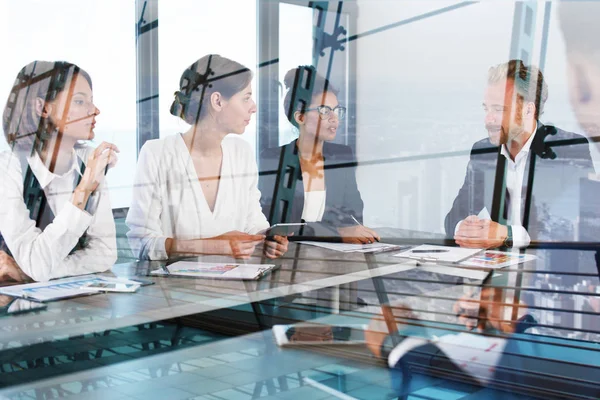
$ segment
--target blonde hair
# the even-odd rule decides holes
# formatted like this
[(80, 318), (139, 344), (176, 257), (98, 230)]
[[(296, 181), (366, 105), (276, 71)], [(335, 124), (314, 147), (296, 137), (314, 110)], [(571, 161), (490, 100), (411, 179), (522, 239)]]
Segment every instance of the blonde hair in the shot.
[(536, 119), (543, 113), (543, 108), (548, 96), (548, 87), (541, 72), (537, 67), (530, 65), (528, 68), (522, 60), (514, 59), (490, 68), (488, 72), (488, 83), (492, 84), (497, 83), (505, 79), (513, 81), (517, 93), (521, 100), (534, 103), (536, 107), (534, 115)]
[(16, 151), (31, 151), (36, 141), (44, 143), (50, 136), (56, 132), (56, 126), (50, 119), (42, 117), (36, 110), (36, 102), (38, 98), (47, 103), (55, 100), (59, 94), (69, 87), (77, 75), (83, 76), (92, 88), (90, 75), (75, 64), (61, 61), (54, 62), (42, 61), (33, 61), (22, 68), (16, 78), (3, 111), (2, 122), (5, 137), (9, 145)]

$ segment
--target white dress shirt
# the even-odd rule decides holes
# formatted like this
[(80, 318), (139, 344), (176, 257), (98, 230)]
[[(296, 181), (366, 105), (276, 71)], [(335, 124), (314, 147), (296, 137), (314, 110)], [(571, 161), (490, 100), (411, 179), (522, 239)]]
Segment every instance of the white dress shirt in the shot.
[[(506, 188), (509, 193), (511, 201), (507, 211), (508, 216), (507, 223), (512, 228), (513, 242), (513, 247), (518, 248), (527, 247), (530, 243), (530, 236), (522, 224), (521, 215), (521, 196), (525, 195), (522, 191), (523, 182), (527, 161), (531, 146), (537, 130), (537, 122), (536, 124), (533, 133), (513, 161), (505, 144), (501, 148), (501, 154), (507, 159), (507, 166), (505, 173)], [(455, 235), (458, 230), (462, 221), (455, 226)]]
[[(45, 194), (50, 208), (55, 216), (52, 222), (42, 230), (36, 227), (36, 222), (30, 218), (29, 213), (23, 198), (23, 179), (25, 175), (18, 157), (10, 151), (0, 153), (0, 174), (2, 178), (0, 185), (0, 230), (4, 239), (16, 262), (26, 274), (36, 281), (46, 281), (53, 278), (104, 271), (110, 268), (117, 259), (115, 226), (108, 193), (103, 182), (90, 199), (86, 211), (81, 210), (71, 203), (71, 198), (80, 174), (78, 158), (87, 161), (87, 156), (94, 148), (82, 147), (73, 152), (70, 169), (62, 175), (51, 173), (43, 163), (37, 154), (26, 159)], [(88, 242), (86, 247), (69, 254), (77, 244), (79, 239), (87, 229)]]
[(127, 235), (133, 252), (140, 259), (160, 260), (168, 257), (165, 247), (166, 238), (185, 240), (214, 237), (233, 230), (254, 234), (269, 227), (269, 223), (261, 210), (258, 184), (258, 170), (254, 156), (250, 147), (243, 139), (233, 136), (226, 136), (221, 145), (223, 155), (220, 180), (214, 210), (211, 211), (205, 198), (190, 153), (180, 133), (166, 138), (147, 141), (140, 151), (134, 184), (132, 202), (126, 222), (130, 230)]
[(507, 166), (505, 173), (506, 188), (509, 193), (511, 201), (507, 211), (508, 216), (507, 223), (512, 227), (513, 241), (513, 246), (521, 248), (526, 247), (530, 244), (530, 236), (522, 224), (521, 215), (521, 208), (522, 203), (521, 198), (527, 194), (522, 192), (525, 170), (530, 149), (537, 130), (537, 122), (536, 124), (533, 133), (513, 161), (508, 150), (504, 144), (501, 148), (501, 154), (507, 159)]
[(319, 222), (322, 220), (324, 213), (326, 201), (326, 191), (325, 190), (321, 191), (305, 191), (304, 196), (304, 203), (302, 215), (302, 219), (307, 222)]

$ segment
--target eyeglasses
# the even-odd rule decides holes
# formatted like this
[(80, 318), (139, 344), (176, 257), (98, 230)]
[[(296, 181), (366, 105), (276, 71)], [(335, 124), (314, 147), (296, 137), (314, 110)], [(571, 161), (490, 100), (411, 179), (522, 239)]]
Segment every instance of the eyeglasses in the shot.
[(336, 106), (333, 110), (330, 106), (323, 105), (312, 108), (305, 109), (305, 111), (314, 111), (314, 110), (318, 111), (320, 119), (324, 120), (331, 117), (331, 112), (333, 112), (337, 117), (340, 120), (344, 119), (346, 114), (347, 108), (340, 106)]

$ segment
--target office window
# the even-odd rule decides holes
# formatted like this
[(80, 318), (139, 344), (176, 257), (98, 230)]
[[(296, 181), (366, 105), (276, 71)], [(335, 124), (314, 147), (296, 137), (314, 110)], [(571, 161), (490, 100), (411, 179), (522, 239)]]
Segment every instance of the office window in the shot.
[[(188, 66), (203, 56), (211, 53), (220, 55), (239, 62), (252, 70), (255, 75), (253, 82), (254, 100), (258, 102), (255, 89), (256, 75), (256, 2), (231, 0), (220, 1), (198, 0), (159, 1), (159, 84), (160, 98), (159, 102), (160, 138), (189, 130), (189, 127), (185, 122), (171, 115), (169, 111), (173, 98), (173, 93), (179, 89), (179, 80), (182, 73)], [(256, 119), (255, 116), (242, 136), (255, 148), (256, 134)]]
[[(3, 108), (18, 71), (25, 65), (34, 60), (58, 61), (63, 60), (75, 63), (90, 74), (93, 82), (94, 101), (101, 113), (97, 118), (96, 135), (91, 145), (96, 146), (105, 141), (115, 143), (121, 151), (118, 165), (107, 176), (111, 194), (111, 203), (114, 208), (129, 206), (133, 176), (137, 157), (135, 147), (136, 121), (135, 96), (135, 40), (134, 31), (135, 9), (133, 0), (93, 0), (84, 2), (73, 0), (40, 1), (35, 0), (1, 2), (0, 51), (3, 55), (0, 67), (0, 96)], [(8, 146), (2, 137), (0, 149), (5, 150)]]
[(312, 52), (313, 42), (312, 38), (313, 26), (313, 12), (311, 8), (303, 6), (281, 3), (279, 11), (279, 75), (279, 105), (278, 109), (279, 113), (279, 145), (284, 145), (297, 138), (298, 132), (288, 120), (283, 105), (283, 99), (287, 92), (284, 83), (285, 74), (291, 69), (303, 65), (312, 65)]

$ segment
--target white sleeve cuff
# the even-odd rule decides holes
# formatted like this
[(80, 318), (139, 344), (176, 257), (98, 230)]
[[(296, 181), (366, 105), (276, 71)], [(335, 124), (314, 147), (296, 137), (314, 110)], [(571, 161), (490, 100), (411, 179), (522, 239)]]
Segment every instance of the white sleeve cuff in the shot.
[(530, 242), (530, 237), (528, 233), (524, 227), (520, 225), (511, 225), (513, 237), (513, 247), (522, 248), (529, 246)]
[(462, 222), (462, 220), (458, 222), (455, 227), (454, 233), (455, 237), (459, 229)]
[[(168, 255), (166, 251), (166, 243), (167, 237), (152, 237), (145, 240), (143, 247), (142, 251), (140, 251), (140, 260), (168, 260)], [(137, 243), (144, 243), (143, 239)]]
[(60, 226), (67, 235), (75, 237), (75, 243), (79, 239), (90, 225), (93, 217), (87, 212), (80, 209), (68, 201), (56, 216), (52, 223)]

